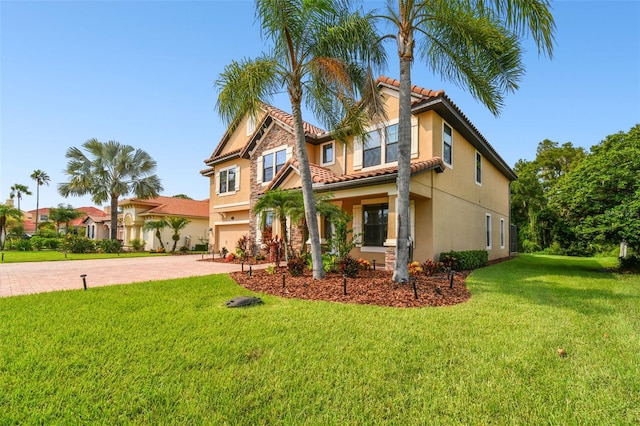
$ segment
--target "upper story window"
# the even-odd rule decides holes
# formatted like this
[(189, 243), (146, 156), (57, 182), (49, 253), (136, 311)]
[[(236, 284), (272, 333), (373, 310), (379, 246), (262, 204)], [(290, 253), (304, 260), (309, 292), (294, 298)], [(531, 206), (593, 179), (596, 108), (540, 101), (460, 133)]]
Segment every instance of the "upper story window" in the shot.
[(284, 165), (286, 161), (286, 148), (281, 150), (277, 151), (263, 156), (263, 181), (266, 182), (271, 181), (273, 178)]
[(220, 171), (219, 180), (219, 193), (222, 194), (230, 192), (236, 192), (236, 178), (237, 180), (236, 171), (236, 166)]
[(330, 165), (335, 163), (335, 143), (334, 141), (321, 145), (321, 165)]
[(370, 132), (364, 137), (363, 156), (363, 165), (365, 168), (397, 161), (398, 157), (398, 125), (394, 124), (385, 128), (384, 131), (377, 129)]
[(451, 127), (446, 124), (443, 124), (443, 161), (448, 165), (452, 166), (453, 145), (452, 136), (452, 131)]
[(284, 166), (288, 160), (292, 157), (293, 147), (284, 145), (264, 151), (256, 160), (256, 179), (257, 183), (261, 183), (263, 185), (267, 185)]
[(475, 180), (477, 184), (482, 184), (482, 157), (480, 153), (476, 151), (475, 168)]

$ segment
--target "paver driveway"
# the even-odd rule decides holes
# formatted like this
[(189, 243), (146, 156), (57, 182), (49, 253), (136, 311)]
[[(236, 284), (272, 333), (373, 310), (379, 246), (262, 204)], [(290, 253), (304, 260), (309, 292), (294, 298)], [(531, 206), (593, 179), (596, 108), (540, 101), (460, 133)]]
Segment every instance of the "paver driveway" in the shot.
[(108, 285), (205, 275), (238, 271), (242, 269), (240, 265), (201, 261), (201, 255), (181, 255), (179, 256), (169, 256), (126, 258), (41, 262), (9, 263), (0, 263), (0, 297), (4, 297), (60, 290), (83, 289), (81, 274), (86, 274), (87, 288)]

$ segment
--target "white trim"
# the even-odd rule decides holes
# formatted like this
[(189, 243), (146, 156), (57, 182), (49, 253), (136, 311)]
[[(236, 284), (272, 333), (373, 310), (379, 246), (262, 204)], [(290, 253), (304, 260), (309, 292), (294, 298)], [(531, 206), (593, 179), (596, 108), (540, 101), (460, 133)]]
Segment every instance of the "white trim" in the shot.
[[(223, 197), (233, 195), (239, 190), (239, 168), (236, 164), (220, 169), (217, 174), (218, 175), (217, 186), (216, 190), (219, 197)], [(227, 172), (227, 191), (223, 192), (220, 192), (220, 176), (223, 172)], [(234, 189), (229, 188), (228, 171), (234, 169), (235, 177)]]
[(257, 119), (256, 117), (252, 117), (250, 114), (247, 119), (246, 130), (246, 135), (248, 136), (252, 135), (255, 130)]
[[(331, 141), (320, 145), (320, 165), (322, 166), (326, 166), (335, 164), (336, 156), (335, 141)], [(324, 147), (331, 145), (332, 147), (332, 160), (328, 162), (324, 162)]]
[(245, 224), (249, 224), (249, 220), (235, 220), (231, 221), (219, 221), (213, 222), (213, 225), (217, 227), (219, 226), (234, 225)]
[[(281, 151), (285, 151), (285, 161), (283, 165), (290, 159), (293, 153), (292, 147), (285, 144), (262, 152), (262, 155), (258, 159), (258, 182), (262, 182), (263, 186), (267, 185), (276, 175), (278, 172), (276, 169), (276, 153)], [(273, 154), (273, 161), (272, 165), (273, 169), (273, 175), (271, 180), (265, 180), (264, 175), (264, 170), (265, 166), (264, 161), (264, 157)]]
[(360, 246), (360, 251), (364, 253), (385, 253), (387, 249), (383, 246), (384, 247), (370, 246)]
[(235, 203), (223, 204), (216, 205), (212, 208), (216, 209), (220, 209), (232, 207), (242, 206), (247, 205), (247, 206), (251, 203), (248, 201), (244, 201), (246, 202), (239, 202)]
[[(378, 124), (374, 126), (371, 126), (365, 129), (365, 133), (370, 133), (376, 130), (380, 135), (380, 163), (375, 165), (369, 166), (368, 167), (364, 165), (364, 136), (362, 136), (361, 143), (361, 150), (360, 157), (362, 170), (366, 171), (390, 167), (397, 164), (397, 161), (386, 162), (386, 129), (391, 126), (398, 125), (399, 119), (392, 119), (387, 122)], [(413, 156), (413, 139), (412, 141), (412, 158)], [(354, 157), (354, 170), (356, 167)], [(415, 155), (417, 158), (417, 150)]]

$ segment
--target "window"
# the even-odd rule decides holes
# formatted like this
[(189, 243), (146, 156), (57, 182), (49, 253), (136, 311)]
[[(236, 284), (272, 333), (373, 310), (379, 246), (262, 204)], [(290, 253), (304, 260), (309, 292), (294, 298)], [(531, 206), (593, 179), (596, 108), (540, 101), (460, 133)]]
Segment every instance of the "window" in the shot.
[(323, 216), (323, 231), (322, 238), (327, 241), (332, 240), (333, 226), (330, 220), (329, 216)]
[(452, 164), (452, 131), (451, 127), (444, 123), (443, 128), (443, 161), (447, 164), (451, 166)]
[(398, 124), (387, 126), (385, 137), (385, 161), (386, 163), (398, 161)]
[(365, 136), (363, 152), (364, 162), (364, 167), (369, 167), (381, 164), (381, 149), (382, 141), (380, 132), (377, 130), (367, 133)]
[(334, 146), (335, 148), (334, 142), (332, 142), (325, 144), (321, 145), (321, 164), (323, 165), (334, 164), (335, 160), (334, 155)]
[(370, 167), (378, 165), (398, 161), (398, 123), (387, 127), (382, 131), (378, 129), (370, 132), (365, 136), (363, 150), (363, 155), (364, 167)]
[(480, 153), (476, 151), (476, 159), (475, 176), (475, 180), (477, 184), (481, 184), (482, 182), (482, 157)]
[(247, 120), (247, 126), (246, 135), (249, 136), (254, 132), (256, 124), (256, 118), (254, 117), (249, 116)]
[(388, 209), (388, 204), (374, 204), (370, 205), (363, 205), (363, 246), (373, 246), (382, 247), (387, 235)]
[(236, 171), (236, 166), (226, 169), (221, 170), (219, 176), (219, 193), (222, 194), (230, 192), (236, 192), (236, 178), (237, 180)]
[(486, 214), (486, 247), (487, 249), (491, 249), (492, 244), (491, 237), (491, 216), (490, 214)]
[(263, 156), (263, 182), (270, 182), (273, 178), (284, 165), (286, 161), (286, 148)]
[(500, 246), (503, 250), (505, 247), (505, 221), (502, 217), (500, 220)]

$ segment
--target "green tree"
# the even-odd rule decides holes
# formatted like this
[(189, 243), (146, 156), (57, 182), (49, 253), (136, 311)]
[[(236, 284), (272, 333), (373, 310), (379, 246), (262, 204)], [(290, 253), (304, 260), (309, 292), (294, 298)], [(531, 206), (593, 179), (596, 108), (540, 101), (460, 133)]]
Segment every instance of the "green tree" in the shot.
[(596, 243), (617, 244), (624, 239), (636, 253), (640, 253), (640, 161), (640, 123), (626, 132), (621, 132), (608, 136), (599, 144), (592, 147), (589, 155), (563, 177), (555, 188), (550, 201), (572, 228), (585, 248)]
[(355, 134), (362, 133), (366, 122), (365, 116), (380, 113), (380, 100), (374, 93), (370, 65), (384, 62), (384, 54), (370, 16), (349, 10), (347, 5), (335, 0), (300, 1), (292, 0), (257, 0), (257, 17), (264, 37), (273, 43), (271, 52), (252, 60), (234, 61), (226, 67), (216, 83), (219, 92), (216, 108), (221, 117), (228, 123), (233, 123), (248, 114), (255, 119), (263, 102), (268, 102), (272, 94), (284, 87), (291, 103), (296, 156), (299, 166), (307, 225), (309, 229), (314, 279), (321, 279), (324, 275), (320, 242), (302, 114), (303, 102), (329, 129), (338, 129), (336, 137), (343, 138), (346, 129)]
[(29, 191), (28, 186), (15, 183), (10, 189), (10, 198), (12, 199), (16, 198), (17, 200), (17, 207), (19, 211), (21, 208), (21, 200), (23, 197), (23, 195), (31, 195), (33, 194)]
[(379, 17), (392, 27), (392, 32), (384, 37), (395, 39), (400, 66), (398, 142), (398, 231), (393, 280), (397, 282), (408, 280), (409, 234), (411, 114), (411, 66), (416, 58), (416, 41), (418, 58), (436, 74), (465, 88), (494, 114), (498, 114), (504, 102), (504, 94), (518, 89), (517, 83), (524, 71), (521, 61), (520, 41), (518, 35), (529, 31), (537, 44), (540, 52), (552, 53), (554, 24), (547, 0), (399, 0), (387, 2), (386, 14)]
[(290, 245), (289, 234), (287, 228), (287, 219), (294, 210), (299, 210), (300, 206), (303, 201), (300, 191), (288, 191), (278, 189), (267, 191), (258, 199), (253, 208), (253, 212), (261, 218), (260, 226), (264, 227), (268, 211), (272, 214), (274, 219), (280, 222), (281, 236), (284, 242), (285, 248), (285, 261), (289, 259)]
[(49, 185), (50, 178), (47, 173), (39, 169), (37, 169), (29, 176), (36, 181), (37, 189), (36, 215), (36, 219), (35, 223), (36, 227), (35, 231), (37, 232), (39, 228), (38, 229), (39, 215), (39, 188), (44, 184)]
[(177, 244), (180, 238), (180, 231), (186, 227), (191, 221), (183, 217), (170, 216), (165, 219), (167, 226), (173, 231), (172, 238), (173, 241), (172, 252), (175, 252)]
[(4, 248), (7, 232), (7, 224), (11, 219), (20, 220), (22, 219), (22, 212), (18, 209), (6, 204), (2, 204), (0, 207), (0, 249), (4, 250)]
[(70, 178), (68, 182), (59, 184), (58, 191), (64, 197), (71, 195), (81, 196), (90, 194), (94, 203), (99, 204), (110, 201), (111, 222), (110, 233), (110, 239), (117, 239), (117, 225), (118, 203), (120, 197), (132, 194), (141, 199), (156, 197), (163, 188), (158, 177), (154, 173), (156, 169), (156, 161), (152, 159), (146, 151), (121, 144), (116, 141), (101, 142), (96, 139), (89, 139), (82, 146), (87, 153), (76, 147), (69, 148), (66, 153), (66, 157), (69, 161), (65, 172)]
[(164, 252), (165, 248), (162, 239), (161, 231), (169, 224), (163, 219), (155, 221), (147, 221), (142, 228), (146, 231), (150, 230), (155, 231), (155, 235), (159, 241), (160, 247)]
[(83, 213), (73, 208), (71, 205), (67, 204), (60, 203), (57, 208), (51, 208), (49, 212), (49, 217), (56, 225), (56, 233), (59, 234), (60, 230), (60, 224), (65, 222), (66, 226), (66, 232), (69, 233), (70, 231), (70, 222), (73, 220), (83, 216)]

